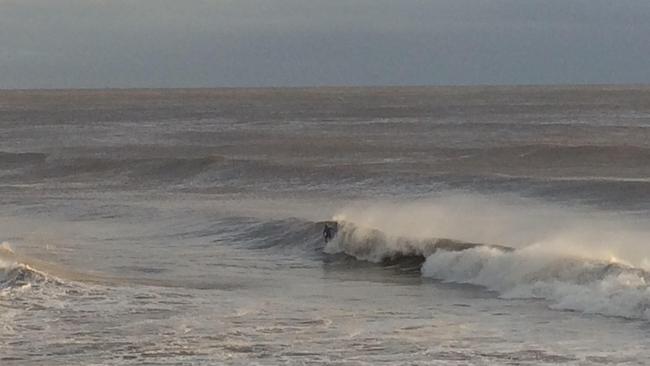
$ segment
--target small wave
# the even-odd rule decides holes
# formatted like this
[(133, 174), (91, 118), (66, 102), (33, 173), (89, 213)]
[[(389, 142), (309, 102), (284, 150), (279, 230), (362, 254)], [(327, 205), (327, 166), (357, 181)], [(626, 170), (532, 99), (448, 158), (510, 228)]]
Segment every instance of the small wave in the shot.
[(202, 172), (214, 165), (222, 163), (223, 158), (219, 156), (205, 156), (193, 158), (182, 158), (116, 159), (97, 157), (62, 159), (47, 159), (47, 165), (39, 166), (29, 173), (31, 178), (62, 178), (85, 175), (98, 178), (108, 175), (113, 176), (121, 176), (133, 180), (151, 179), (162, 180), (176, 180), (193, 176)]
[(439, 153), (451, 157), (480, 158), (499, 161), (522, 160), (529, 162), (538, 162), (542, 163), (555, 162), (579, 163), (580, 164), (599, 162), (610, 163), (618, 160), (627, 162), (642, 163), (650, 161), (650, 148), (641, 146), (623, 145), (566, 145), (544, 144), (523, 145), (499, 147), (449, 149), (441, 149)]
[[(14, 264), (9, 266), (5, 266), (0, 273), (0, 289), (10, 289), (30, 287), (35, 284), (48, 281), (48, 276), (45, 274), (23, 264)], [(0, 266), (4, 266), (1, 263)]]
[(16, 153), (6, 152), (0, 151), (0, 167), (7, 169), (10, 168), (22, 167), (22, 166), (31, 164), (40, 163), (46, 160), (47, 155), (42, 153), (28, 152)]
[(573, 176), (638, 177), (642, 178), (648, 175), (648, 171), (644, 168), (650, 164), (650, 148), (643, 146), (621, 145), (571, 145), (549, 144), (530, 144), (524, 145), (470, 148), (444, 148), (433, 152), (438, 160), (436, 168), (441, 171), (447, 171), (468, 174), (490, 174), (499, 173), (509, 175), (529, 175), (537, 177)]
[(20, 263), (14, 252), (8, 243), (4, 242), (0, 245), (0, 289), (10, 289), (30, 287), (35, 284), (44, 282), (51, 279), (46, 274), (35, 269), (24, 263)]
[[(584, 182), (607, 183), (650, 183), (650, 177), (625, 177), (603, 176), (563, 176), (559, 177), (543, 177), (542, 181), (565, 182)], [(540, 180), (540, 177), (532, 175), (521, 175), (503, 174), (500, 173), (492, 175), (496, 177), (510, 179), (519, 179)]]

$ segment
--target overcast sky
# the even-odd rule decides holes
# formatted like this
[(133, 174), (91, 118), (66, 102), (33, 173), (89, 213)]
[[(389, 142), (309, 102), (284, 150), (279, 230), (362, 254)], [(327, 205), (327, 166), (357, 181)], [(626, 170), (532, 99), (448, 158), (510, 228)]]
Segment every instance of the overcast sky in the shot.
[(650, 0), (250, 0), (0, 0), (0, 88), (163, 87), (366, 85), (650, 83)]

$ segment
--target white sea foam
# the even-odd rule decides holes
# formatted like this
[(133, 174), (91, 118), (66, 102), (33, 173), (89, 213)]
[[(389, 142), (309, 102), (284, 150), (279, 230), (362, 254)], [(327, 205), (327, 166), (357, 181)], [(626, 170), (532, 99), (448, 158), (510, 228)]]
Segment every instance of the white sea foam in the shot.
[[(328, 253), (344, 252), (359, 259), (376, 262), (402, 255), (418, 255), (426, 258), (422, 271), (423, 276), (450, 282), (475, 284), (496, 291), (504, 298), (541, 298), (549, 300), (554, 308), (633, 318), (650, 318), (650, 290), (647, 283), (650, 279), (648, 268), (650, 253), (646, 243), (650, 235), (640, 222), (628, 218), (541, 204), (527, 200), (505, 197), (496, 199), (475, 195), (450, 195), (444, 198), (405, 203), (385, 203), (343, 210), (335, 219), (344, 220), (340, 228), (338, 238), (325, 248)], [(435, 249), (436, 238), (447, 238), (464, 242), (501, 245), (515, 249), (509, 250), (488, 245), (472, 246), (449, 250)]]
[(30, 288), (34, 282), (38, 282), (47, 281), (51, 277), (46, 273), (41, 271), (22, 261), (22, 258), (18, 258), (8, 242), (4, 242), (0, 244), (0, 288), (11, 289), (20, 289), (24, 290)]
[(450, 282), (475, 284), (496, 291), (504, 298), (541, 298), (550, 300), (553, 308), (633, 318), (650, 318), (650, 290), (647, 283), (648, 273), (624, 265), (566, 257), (533, 247), (510, 252), (484, 247), (478, 247), (458, 252), (440, 251), (428, 256), (422, 268), (423, 276)]

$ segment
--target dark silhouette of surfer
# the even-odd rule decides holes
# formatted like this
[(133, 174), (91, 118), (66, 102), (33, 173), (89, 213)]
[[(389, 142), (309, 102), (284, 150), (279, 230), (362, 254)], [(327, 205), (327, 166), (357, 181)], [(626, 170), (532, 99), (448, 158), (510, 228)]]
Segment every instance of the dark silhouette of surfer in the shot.
[(330, 241), (333, 237), (333, 228), (331, 227), (327, 224), (325, 224), (324, 227), (323, 232), (323, 236), (326, 243)]

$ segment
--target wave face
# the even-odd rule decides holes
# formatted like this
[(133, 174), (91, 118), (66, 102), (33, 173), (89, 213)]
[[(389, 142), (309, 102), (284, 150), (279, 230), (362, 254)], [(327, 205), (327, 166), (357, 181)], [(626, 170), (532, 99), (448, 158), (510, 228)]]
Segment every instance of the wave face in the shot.
[[(324, 252), (334, 254), (343, 252), (358, 259), (376, 263), (389, 263), (396, 262), (406, 257), (420, 257), (425, 258), (440, 250), (447, 250), (458, 251), (481, 246), (481, 244), (471, 243), (442, 238), (421, 239), (402, 237), (390, 237), (380, 230), (360, 227), (352, 223), (343, 221), (338, 223), (338, 229), (335, 239), (325, 245)], [(501, 251), (509, 249), (501, 246)]]

